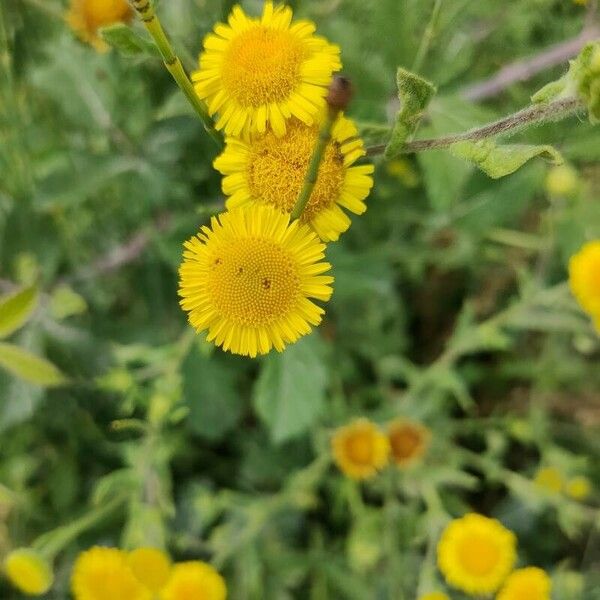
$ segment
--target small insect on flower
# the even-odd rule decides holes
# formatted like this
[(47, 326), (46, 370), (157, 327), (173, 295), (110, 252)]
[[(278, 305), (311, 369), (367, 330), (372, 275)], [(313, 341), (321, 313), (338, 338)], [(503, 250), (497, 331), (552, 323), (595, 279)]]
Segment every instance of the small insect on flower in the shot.
[(71, 0), (70, 8), (66, 15), (67, 22), (79, 37), (100, 52), (106, 52), (109, 48), (108, 44), (100, 37), (98, 32), (100, 28), (120, 22), (127, 22), (133, 17), (133, 12), (127, 0)]
[(569, 282), (571, 290), (583, 310), (593, 317), (600, 326), (600, 240), (595, 240), (585, 244), (580, 251), (571, 257), (569, 264)]
[[(262, 135), (254, 135), (246, 139), (227, 138), (225, 151), (215, 160), (214, 167), (225, 176), (222, 185), (224, 193), (228, 195), (227, 206), (232, 208), (250, 203), (269, 204), (288, 214), (293, 210), (303, 184), (319, 133), (320, 122), (325, 115), (322, 111), (318, 122), (309, 127), (294, 117), (288, 123), (286, 133), (279, 137), (270, 131)], [(323, 241), (334, 241), (350, 227), (351, 220), (341, 207), (355, 214), (363, 214), (366, 209), (365, 200), (373, 184), (371, 175), (374, 169), (373, 165), (352, 166), (357, 159), (365, 155), (364, 145), (353, 122), (340, 114), (333, 126), (331, 140), (326, 148), (313, 191), (301, 217), (301, 222), (308, 223)]]
[(247, 207), (235, 209), (212, 218), (210, 227), (202, 227), (200, 233), (185, 243), (184, 259), (179, 271), (181, 307), (189, 313), (189, 321), (198, 332), (208, 330), (207, 340), (233, 353), (254, 357), (258, 354), (267, 354), (273, 347), (279, 351), (311, 331), (311, 327), (320, 324), (324, 310), (310, 299), (326, 301), (331, 297), (333, 277), (324, 274), (331, 269), (331, 264), (323, 261), (325, 247), (308, 227), (269, 206), (252, 205)]
[(25, 594), (35, 596), (44, 594), (49, 590), (52, 585), (54, 577), (51, 566), (39, 553), (32, 549), (28, 548), (20, 548), (9, 553), (4, 562), (4, 569), (9, 580), (15, 587)]
[(398, 467), (403, 468), (410, 466), (419, 460), (426, 453), (429, 443), (431, 434), (430, 430), (421, 424), (407, 419), (396, 419), (388, 425), (388, 438), (390, 442), (391, 452), (391, 458)]
[(516, 558), (516, 539), (513, 533), (496, 520), (474, 513), (470, 513), (461, 518), (451, 521), (442, 534), (437, 549), (439, 568), (449, 584), (469, 594), (476, 595), (485, 595), (496, 591), (513, 568)]
[(71, 587), (75, 600), (152, 600), (152, 592), (137, 579), (128, 563), (127, 554), (116, 548), (93, 547), (79, 555), (75, 563), (71, 580)]
[(332, 452), (336, 464), (344, 474), (353, 479), (360, 480), (371, 478), (388, 463), (390, 447), (387, 438), (376, 425), (367, 419), (362, 418), (356, 420), (349, 424), (336, 430), (331, 441)]
[(167, 584), (160, 594), (160, 600), (225, 600), (227, 593), (226, 585), (222, 576), (209, 564), (199, 561), (189, 561), (175, 564)]
[(314, 35), (315, 24), (303, 19), (292, 24), (292, 10), (287, 6), (274, 7), (272, 0), (266, 0), (261, 18), (249, 18), (239, 5), (234, 7), (226, 24), (217, 24), (214, 29), (204, 40), (204, 49), (199, 59), (199, 69), (192, 76), (197, 94), (207, 103), (210, 116), (219, 112), (216, 129), (224, 129), (227, 135), (238, 136), (252, 132), (265, 132), (268, 126), (279, 137), (286, 132), (286, 120), (293, 116), (311, 126), (324, 104), (332, 74), (341, 68), (338, 47), (330, 44), (323, 38)]
[(165, 585), (170, 575), (171, 567), (171, 558), (164, 552), (156, 548), (138, 548), (128, 553), (127, 557), (127, 561), (134, 575), (146, 588), (155, 593), (161, 590)]
[(545, 571), (536, 567), (529, 567), (516, 570), (510, 574), (502, 588), (498, 594), (495, 600), (550, 600), (551, 587), (551, 579)]

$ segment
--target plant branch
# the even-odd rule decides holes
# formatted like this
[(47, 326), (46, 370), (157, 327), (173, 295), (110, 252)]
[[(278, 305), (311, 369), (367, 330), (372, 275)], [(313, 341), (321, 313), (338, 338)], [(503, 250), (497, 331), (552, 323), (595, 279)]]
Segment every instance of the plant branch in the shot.
[[(420, 152), (429, 150), (447, 148), (458, 141), (477, 141), (496, 136), (515, 132), (525, 127), (549, 121), (556, 121), (567, 117), (584, 108), (583, 103), (578, 98), (570, 97), (551, 102), (532, 105), (518, 112), (486, 125), (464, 132), (436, 138), (426, 139), (409, 142), (402, 148), (401, 153), (406, 154)], [(378, 144), (367, 149), (367, 154), (371, 156), (381, 154), (385, 151), (387, 144)]]

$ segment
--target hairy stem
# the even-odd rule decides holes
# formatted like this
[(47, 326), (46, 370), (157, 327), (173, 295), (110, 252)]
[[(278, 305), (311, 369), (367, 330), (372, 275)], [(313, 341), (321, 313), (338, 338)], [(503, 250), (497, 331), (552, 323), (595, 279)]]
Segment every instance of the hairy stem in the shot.
[(152, 0), (130, 0), (133, 6), (139, 15), (141, 20), (157, 46), (163, 59), (165, 66), (201, 120), (206, 131), (219, 147), (223, 147), (223, 139), (221, 134), (217, 132), (205, 106), (196, 93), (190, 80), (166, 35), (159, 19), (155, 12)]
[[(478, 141), (488, 138), (515, 132), (526, 127), (549, 121), (555, 121), (563, 119), (584, 108), (582, 101), (575, 97), (569, 97), (551, 102), (532, 105), (518, 112), (486, 125), (461, 133), (436, 138), (419, 140), (408, 142), (400, 151), (405, 154), (420, 152), (435, 149), (447, 148), (456, 142), (468, 140), (473, 141)], [(371, 156), (383, 153), (388, 144), (381, 144), (367, 148), (367, 154)]]
[(435, 0), (435, 2), (430, 19), (423, 35), (411, 70), (417, 74), (420, 70), (426, 57), (433, 39), (439, 16), (442, 3), (443, 0)]

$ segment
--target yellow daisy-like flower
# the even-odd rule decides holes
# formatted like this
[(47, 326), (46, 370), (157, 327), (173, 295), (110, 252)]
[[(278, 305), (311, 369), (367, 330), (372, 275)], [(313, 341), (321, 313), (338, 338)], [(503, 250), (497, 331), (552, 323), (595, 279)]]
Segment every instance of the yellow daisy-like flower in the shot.
[(26, 548), (22, 548), (10, 552), (4, 563), (4, 568), (7, 576), (11, 583), (18, 589), (25, 594), (34, 596), (41, 595), (48, 591), (52, 585), (54, 579), (52, 569), (48, 562), (33, 549)]
[(135, 576), (145, 587), (154, 592), (160, 591), (166, 583), (169, 577), (171, 569), (171, 561), (169, 556), (164, 552), (156, 548), (147, 547), (149, 548), (138, 548), (128, 553), (127, 560), (132, 571)]
[(223, 577), (209, 564), (199, 561), (189, 561), (175, 564), (170, 577), (160, 596), (161, 600), (226, 600), (227, 590)]
[(128, 563), (127, 554), (115, 548), (93, 547), (79, 555), (73, 568), (71, 583), (72, 590), (75, 600), (152, 600), (152, 593), (136, 577)]
[(578, 253), (571, 257), (569, 264), (569, 280), (571, 291), (585, 312), (600, 321), (600, 240), (595, 240), (585, 244)]
[(350, 478), (360, 480), (372, 477), (387, 464), (390, 450), (389, 441), (376, 425), (367, 419), (362, 418), (336, 430), (331, 441), (332, 452), (335, 461), (342, 472)]
[(562, 490), (563, 484), (563, 477), (561, 471), (555, 467), (541, 467), (537, 472), (534, 478), (534, 483), (539, 487), (551, 493), (558, 493)]
[(501, 590), (497, 595), (496, 600), (550, 600), (551, 586), (551, 579), (545, 571), (536, 567), (529, 567), (516, 570), (509, 576)]
[(398, 467), (407, 467), (419, 460), (425, 453), (428, 447), (431, 433), (430, 430), (421, 424), (407, 419), (397, 419), (388, 425), (388, 437), (391, 449), (391, 458)]
[(210, 116), (219, 113), (215, 128), (224, 130), (227, 135), (238, 136), (252, 132), (265, 132), (268, 124), (278, 137), (286, 133), (286, 120), (293, 115), (308, 125), (312, 125), (318, 112), (325, 103), (325, 97), (334, 72), (340, 69), (339, 48), (316, 36), (314, 23), (303, 19), (292, 24), (292, 10), (287, 6), (274, 7), (272, 2), (267, 0), (261, 18), (252, 18), (246, 15), (240, 6), (235, 6), (228, 19), (228, 24), (217, 24), (214, 29), (204, 40), (204, 50), (199, 59), (199, 69), (192, 76), (197, 94), (207, 103)]
[(590, 481), (587, 477), (581, 476), (576, 476), (568, 481), (565, 488), (567, 495), (576, 500), (584, 500), (588, 498), (592, 491), (592, 486)]
[(450, 600), (449, 596), (446, 594), (442, 592), (432, 592), (424, 595), (420, 596), (418, 600)]
[[(228, 195), (227, 207), (232, 208), (252, 203), (270, 204), (286, 214), (292, 211), (304, 182), (308, 167), (319, 133), (319, 124), (308, 126), (293, 117), (289, 122), (285, 135), (278, 137), (271, 131), (245, 139), (227, 138), (225, 151), (215, 160), (214, 167), (224, 175), (223, 192)], [(355, 214), (363, 214), (366, 209), (365, 200), (372, 186), (373, 165), (350, 166), (359, 158), (365, 155), (364, 146), (352, 121), (340, 115), (333, 126), (331, 140), (326, 149), (319, 170), (317, 181), (301, 217), (301, 222), (307, 222), (323, 241), (334, 241), (349, 228), (351, 221), (342, 207)]]
[(452, 521), (443, 532), (437, 548), (439, 568), (448, 582), (455, 587), (473, 595), (482, 595), (491, 593), (497, 590), (512, 569), (516, 559), (516, 539), (513, 533), (496, 520), (474, 513), (470, 513), (463, 517)]
[(71, 0), (70, 8), (66, 15), (67, 22), (82, 40), (88, 43), (101, 52), (108, 50), (109, 46), (101, 38), (97, 32), (100, 28), (120, 22), (127, 22), (133, 17), (133, 12), (127, 0)]
[(323, 301), (330, 300), (333, 277), (322, 274), (330, 270), (330, 264), (323, 261), (325, 247), (308, 227), (269, 206), (252, 205), (227, 212), (211, 219), (211, 227), (202, 227), (200, 233), (185, 243), (184, 259), (179, 271), (181, 304), (183, 309), (189, 312), (189, 320), (198, 332), (208, 330), (207, 340), (233, 353), (252, 356), (268, 353), (273, 347), (279, 351), (311, 331), (311, 327), (320, 323), (324, 310), (312, 302), (311, 298)]

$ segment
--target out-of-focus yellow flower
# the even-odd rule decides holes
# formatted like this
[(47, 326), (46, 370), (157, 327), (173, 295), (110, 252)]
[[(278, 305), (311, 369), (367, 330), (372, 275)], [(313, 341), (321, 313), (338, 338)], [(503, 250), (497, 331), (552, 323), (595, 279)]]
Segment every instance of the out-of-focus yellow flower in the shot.
[(585, 244), (580, 251), (571, 257), (569, 264), (569, 280), (571, 291), (585, 312), (591, 315), (596, 321), (600, 320), (600, 240), (595, 240)]
[(34, 549), (22, 548), (10, 552), (4, 563), (4, 568), (7, 576), (11, 583), (18, 589), (25, 594), (35, 596), (44, 594), (49, 590), (53, 582), (53, 573), (50, 564), (38, 553)]
[(573, 3), (581, 6), (585, 6), (587, 5), (589, 0), (573, 0)]
[(396, 419), (388, 425), (388, 437), (391, 449), (391, 458), (398, 467), (407, 467), (413, 464), (421, 458), (425, 453), (428, 447), (431, 433), (430, 430), (421, 424), (407, 419)]
[(164, 552), (156, 548), (147, 547), (149, 548), (138, 548), (128, 553), (127, 560), (135, 576), (145, 587), (154, 592), (160, 591), (165, 585), (169, 577), (171, 569), (171, 561), (169, 556)]
[(332, 438), (331, 444), (334, 460), (343, 473), (353, 479), (361, 480), (372, 477), (387, 464), (390, 450), (389, 442), (387, 438), (375, 424), (366, 419), (362, 418), (336, 430)]
[(237, 137), (253, 132), (264, 133), (269, 127), (278, 137), (286, 133), (286, 120), (293, 116), (309, 126), (313, 125), (319, 112), (325, 104), (325, 97), (334, 72), (340, 69), (339, 48), (330, 44), (323, 38), (314, 35), (315, 24), (303, 19), (292, 24), (292, 9), (288, 6), (274, 6), (271, 0), (264, 2), (262, 18), (249, 18), (239, 5), (234, 7), (226, 24), (219, 23), (204, 39), (204, 49), (199, 59), (199, 69), (192, 76), (197, 94), (207, 103), (210, 116), (219, 112), (216, 129), (224, 129), (226, 134)]
[(405, 187), (412, 188), (418, 186), (419, 182), (419, 177), (409, 160), (402, 158), (386, 161), (385, 166), (386, 172), (391, 176), (400, 180)]
[(437, 548), (439, 568), (448, 582), (455, 587), (473, 595), (485, 595), (496, 591), (513, 568), (516, 558), (516, 539), (513, 533), (496, 520), (474, 513), (470, 513), (463, 517), (452, 521), (443, 532)]
[(420, 596), (418, 600), (450, 600), (449, 596), (446, 594), (442, 592), (432, 592), (424, 595)]
[(160, 595), (161, 600), (225, 600), (227, 593), (226, 585), (222, 576), (209, 564), (199, 561), (190, 561), (176, 564), (173, 566), (169, 580)]
[(536, 567), (528, 567), (520, 569), (514, 571), (507, 579), (501, 590), (497, 595), (496, 600), (550, 600), (551, 584), (551, 579), (544, 570)]
[(576, 192), (579, 184), (578, 172), (572, 167), (568, 165), (560, 165), (551, 168), (548, 172), (545, 183), (548, 194), (553, 197), (570, 197)]
[(576, 500), (585, 500), (590, 496), (592, 488), (590, 480), (586, 477), (582, 476), (576, 476), (568, 481), (565, 487), (565, 491), (567, 495)]
[[(252, 203), (269, 204), (288, 214), (293, 210), (302, 187), (319, 133), (319, 125), (308, 126), (294, 118), (289, 121), (286, 133), (279, 138), (270, 131), (264, 134), (252, 136), (246, 140), (235, 138), (227, 138), (225, 151), (215, 160), (214, 165), (224, 176), (222, 185), (224, 193), (228, 195), (227, 207), (232, 208)], [(333, 125), (332, 138), (325, 151), (315, 186), (300, 218), (301, 222), (308, 223), (323, 241), (334, 241), (350, 227), (351, 220), (342, 207), (355, 214), (363, 214), (366, 210), (365, 200), (372, 186), (373, 165), (352, 166), (357, 159), (365, 155), (364, 145), (353, 122), (341, 115)]]
[(75, 563), (71, 580), (71, 587), (75, 600), (152, 600), (152, 593), (137, 579), (128, 563), (127, 554), (116, 548), (93, 547), (79, 555)]
[(70, 8), (66, 15), (67, 22), (80, 38), (102, 52), (108, 50), (108, 45), (99, 37), (98, 29), (120, 22), (127, 22), (131, 19), (133, 12), (127, 0), (71, 0)]
[(561, 471), (555, 467), (541, 467), (536, 473), (534, 480), (534, 484), (548, 492), (555, 493), (561, 492), (564, 483)]

